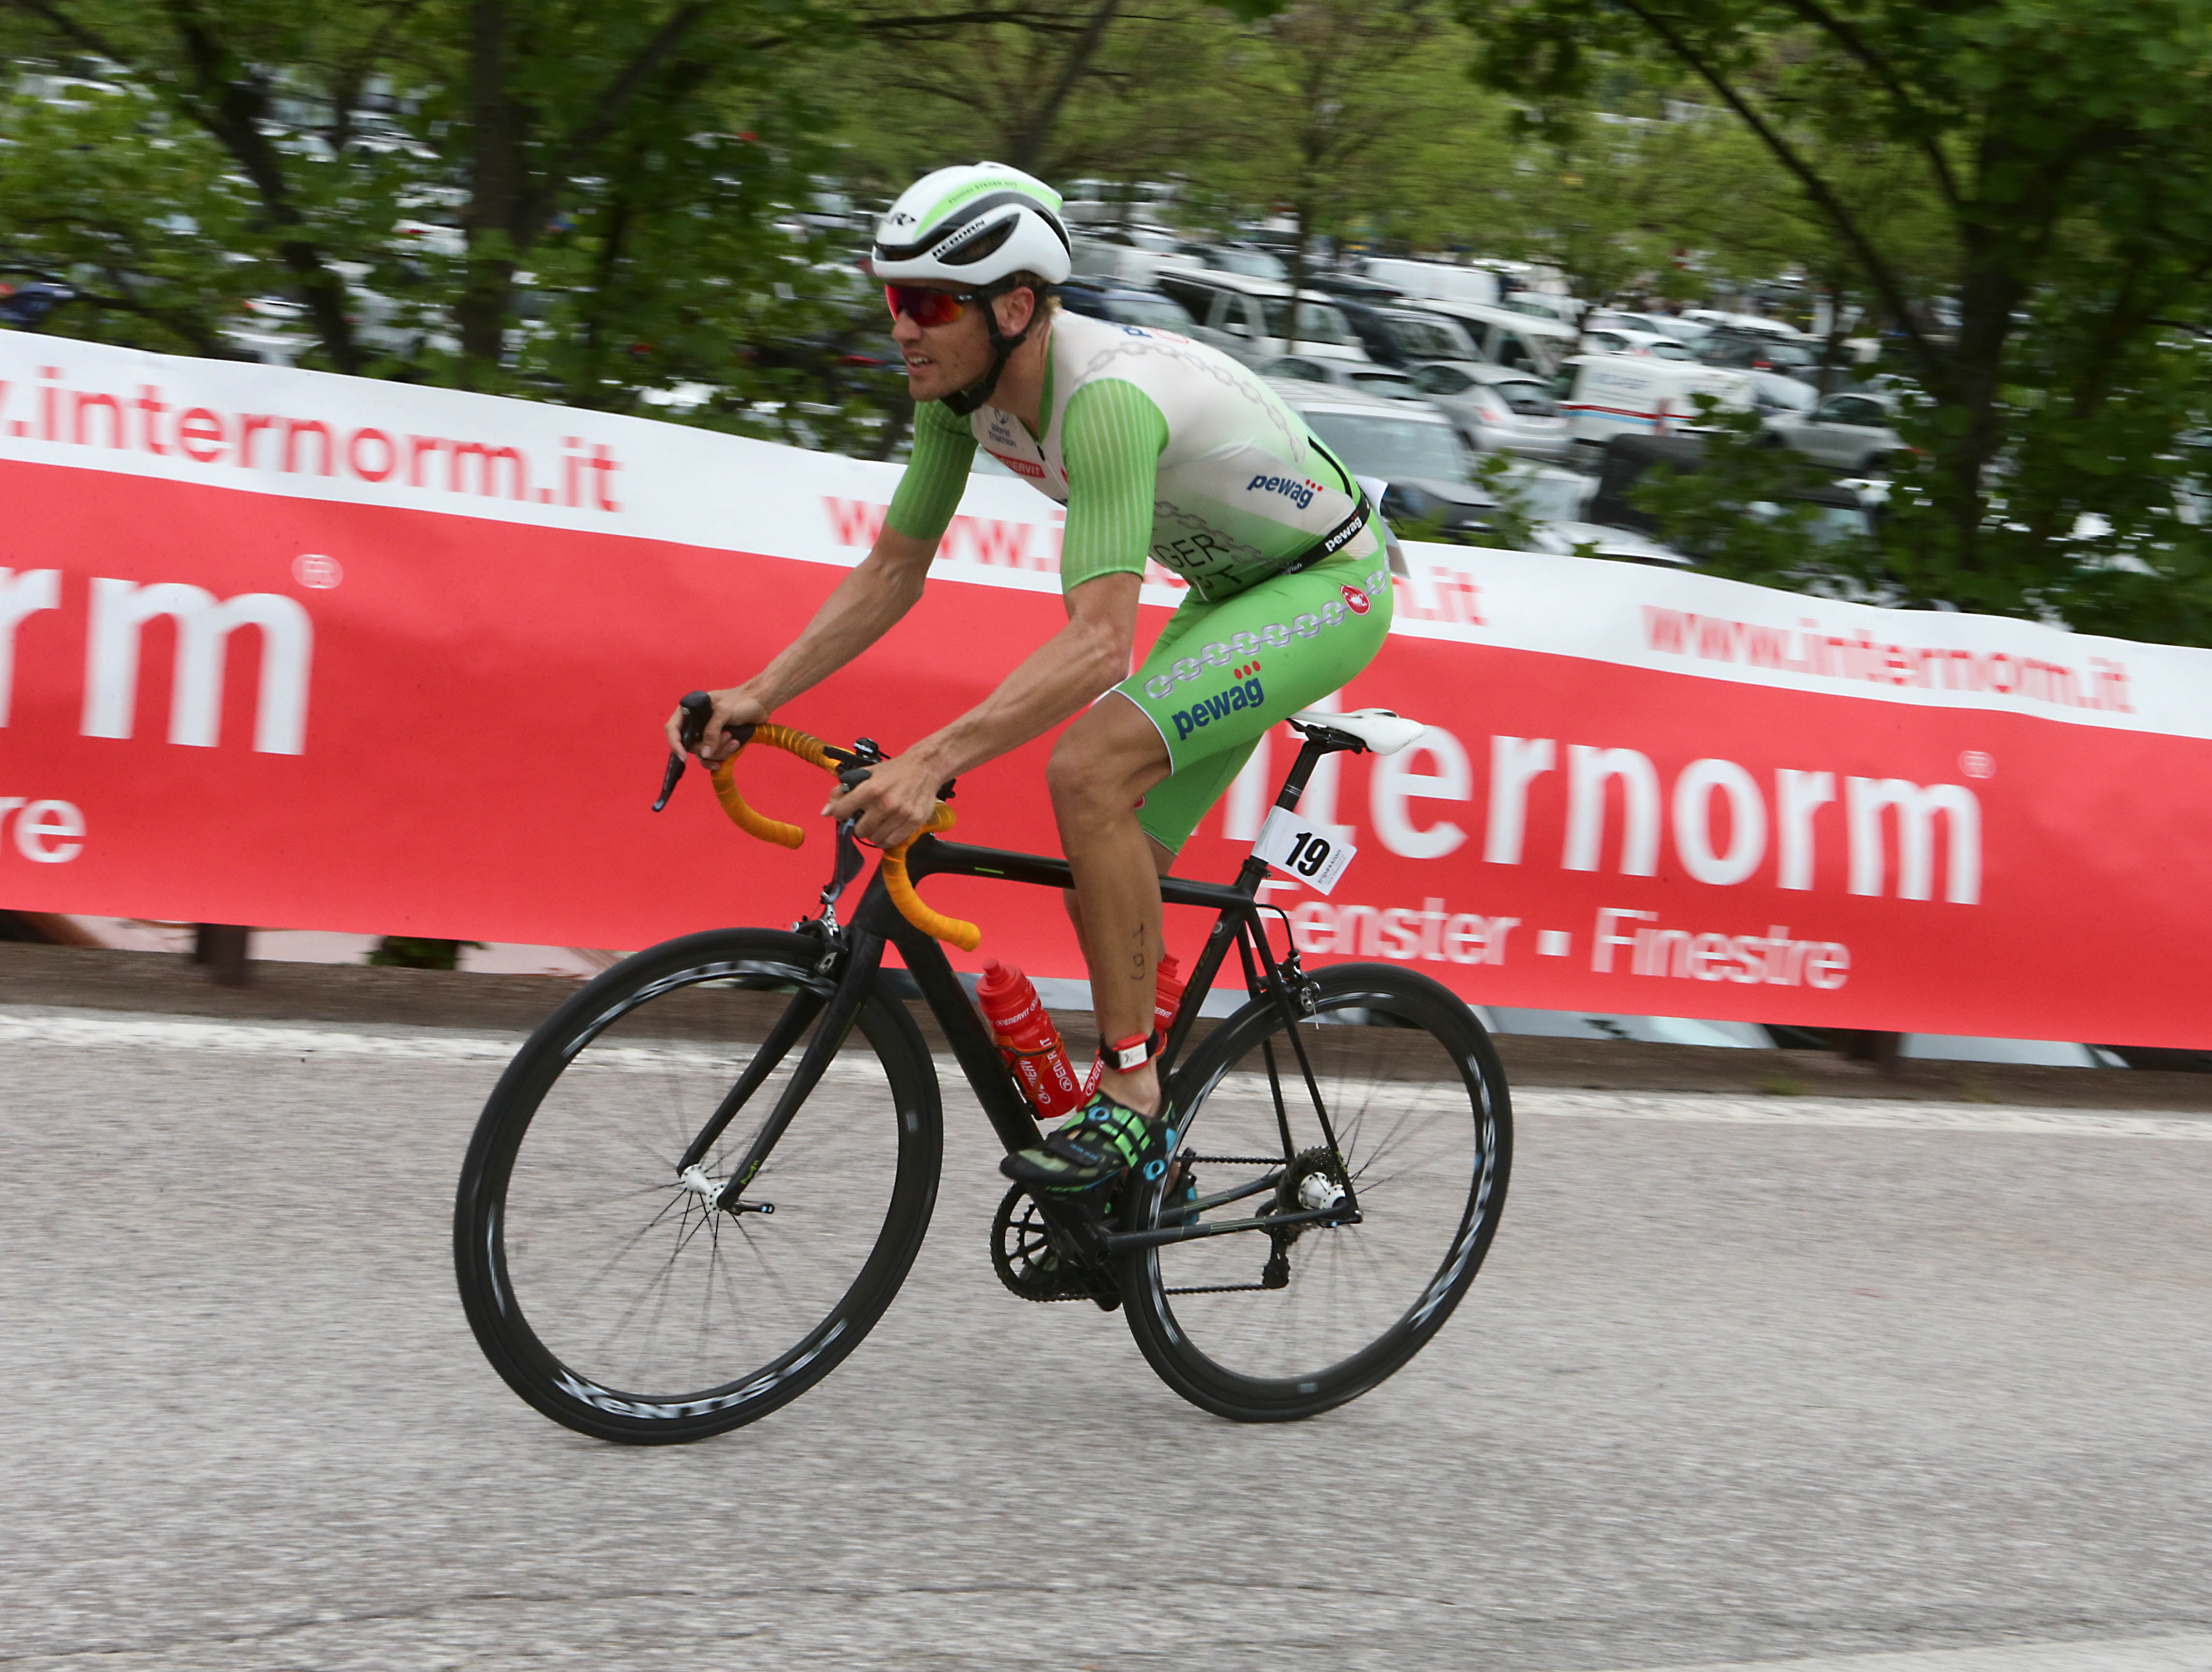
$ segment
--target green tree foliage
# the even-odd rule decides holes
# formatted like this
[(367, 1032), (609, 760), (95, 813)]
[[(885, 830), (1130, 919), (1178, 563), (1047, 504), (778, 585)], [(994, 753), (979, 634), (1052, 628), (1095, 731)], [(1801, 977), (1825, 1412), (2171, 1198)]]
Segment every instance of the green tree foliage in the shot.
[[(1789, 177), (1890, 331), (1893, 362), (1925, 395), (1904, 421), (1917, 460), (1898, 483), (1883, 542), (1887, 587), (1900, 599), (2008, 613), (2087, 617), (2158, 637), (2200, 632), (2203, 562), (2196, 529), (2172, 514), (2172, 472), (2140, 461), (2171, 456), (2204, 410), (2196, 356), (2174, 334), (2200, 323), (2212, 257), (2212, 145), (2200, 117), (2212, 52), (2209, 0), (1967, 0), (1934, 8), (1909, 0), (1459, 0), (1460, 15), (1485, 37), (1483, 67), (1492, 82), (1557, 106), (1572, 102), (1620, 63), (1640, 59), (1703, 85)], [(1895, 228), (1881, 214), (1884, 179), (1941, 220), (1941, 286), (1957, 300), (1954, 327), (1927, 307), (1928, 218), (1916, 212)]]
[(0, 108), (0, 280), (61, 284), (76, 292), (76, 299), (52, 327), (89, 338), (207, 356), (224, 352), (223, 327), (234, 323), (260, 286), (260, 271), (271, 258), (251, 192), (226, 175), (221, 152), (197, 129), (179, 128), (149, 100), (131, 92), (86, 88), (65, 101), (15, 94)]
[(857, 276), (794, 225), (832, 119), (808, 95), (813, 56), (864, 37), (883, 20), (861, 8), (789, 0), (664, 0), (625, 9), (562, 0), (374, 0), (338, 8), (295, 0), (0, 0), (6, 45), (49, 59), (106, 60), (128, 91), (65, 108), (26, 97), (0, 114), (0, 258), (73, 284), (89, 298), (55, 315), (49, 328), (165, 348), (224, 352), (221, 330), (246, 298), (295, 310), (301, 363), (617, 407), (690, 381), (723, 392), (702, 415), (730, 423), (760, 398), (816, 406), (810, 437), (837, 429), (851, 396), (842, 343), (856, 328)]

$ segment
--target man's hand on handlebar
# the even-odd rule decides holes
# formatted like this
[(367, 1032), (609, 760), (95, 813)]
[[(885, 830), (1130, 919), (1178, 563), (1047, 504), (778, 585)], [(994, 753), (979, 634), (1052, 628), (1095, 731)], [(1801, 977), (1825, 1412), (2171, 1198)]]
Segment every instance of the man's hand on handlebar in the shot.
[(823, 811), (836, 819), (855, 818), (858, 836), (880, 848), (891, 848), (920, 831), (934, 812), (945, 776), (939, 768), (910, 753), (873, 764), (866, 781), (833, 797)]
[[(710, 767), (735, 752), (738, 745), (737, 739), (726, 734), (727, 729), (767, 721), (770, 711), (742, 686), (708, 693), (714, 703), (696, 751), (702, 763)], [(667, 720), (664, 730), (670, 749), (678, 753), (686, 752), (682, 732), (686, 715), (679, 705)]]

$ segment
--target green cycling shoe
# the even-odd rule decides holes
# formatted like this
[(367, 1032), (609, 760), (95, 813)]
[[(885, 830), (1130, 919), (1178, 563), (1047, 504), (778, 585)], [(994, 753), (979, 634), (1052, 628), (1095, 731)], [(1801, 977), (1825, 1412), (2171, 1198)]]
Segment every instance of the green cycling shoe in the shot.
[(1069, 1122), (1047, 1135), (1042, 1146), (1006, 1156), (1000, 1164), (1003, 1174), (1031, 1189), (1070, 1195), (1107, 1189), (1132, 1174), (1150, 1181), (1164, 1175), (1178, 1139), (1172, 1110), (1164, 1104), (1158, 1116), (1149, 1119), (1099, 1091)]

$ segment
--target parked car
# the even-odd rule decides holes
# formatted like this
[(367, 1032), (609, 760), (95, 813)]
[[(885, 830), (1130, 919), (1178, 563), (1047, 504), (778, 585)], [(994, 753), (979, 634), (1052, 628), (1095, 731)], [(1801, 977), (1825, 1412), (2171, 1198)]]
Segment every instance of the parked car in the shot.
[[(1659, 465), (1686, 475), (1703, 470), (1705, 458), (1704, 438), (1694, 435), (1636, 435), (1623, 434), (1613, 437), (1605, 447), (1588, 514), (1592, 521), (1655, 537), (1660, 532), (1657, 519), (1633, 504), (1633, 489), (1650, 469)], [(1810, 533), (1814, 544), (1851, 535), (1870, 535), (1881, 508), (1879, 496), (1864, 495), (1840, 483), (1810, 487), (1791, 497), (1816, 508), (1819, 513)]]
[(1191, 258), (1195, 265), (1207, 271), (1238, 274), (1288, 283), (1291, 271), (1284, 259), (1257, 244), (1235, 240), (1218, 243), (1188, 241), (1178, 245), (1176, 253)]
[(1419, 400), (1423, 397), (1404, 372), (1395, 368), (1287, 355), (1266, 362), (1256, 368), (1263, 377), (1313, 383), (1331, 383), (1341, 387), (1359, 389), (1387, 398)]
[(1447, 418), (1420, 405), (1381, 398), (1357, 389), (1293, 380), (1270, 380), (1270, 385), (1346, 469), (1365, 482), (1383, 483), (1379, 510), (1395, 530), (1413, 525), (1424, 537), (1468, 544), (1487, 544), (1495, 532), (1496, 499), (1471, 483), (1471, 461)]
[(76, 299), (76, 292), (64, 286), (35, 282), (11, 289), (0, 283), (0, 326), (36, 331), (53, 311)]
[(1157, 283), (1161, 293), (1183, 307), (1198, 327), (1216, 335), (1200, 337), (1224, 348), (1245, 363), (1255, 365), (1294, 351), (1310, 357), (1368, 362), (1369, 357), (1334, 301), (1310, 290), (1299, 294), (1294, 335), (1290, 286), (1272, 280), (1194, 269), (1164, 269)]
[(1386, 307), (1398, 302), (1404, 294), (1393, 285), (1359, 275), (1341, 272), (1319, 271), (1308, 274), (1305, 283), (1310, 288), (1328, 294), (1342, 304), (1347, 301)]
[(1501, 299), (1499, 276), (1487, 269), (1405, 258), (1369, 257), (1358, 263), (1359, 275), (1393, 286), (1404, 296), (1429, 301), (1449, 301), (1494, 307)]
[(1115, 181), (1086, 177), (1069, 182), (1064, 192), (1062, 218), (1071, 227), (1118, 224), (1139, 218), (1154, 219), (1169, 210), (1182, 192), (1176, 183)]
[(1432, 360), (1480, 360), (1482, 356), (1467, 330), (1454, 320), (1418, 308), (1372, 305), (1333, 292), (1344, 315), (1371, 358), (1384, 365), (1402, 366)]
[(1820, 396), (1817, 386), (1801, 379), (1775, 372), (1750, 369), (1740, 373), (1751, 382), (1754, 406), (1763, 416), (1801, 414), (1818, 404)]
[(1498, 304), (1505, 309), (1571, 327), (1580, 327), (1588, 308), (1577, 297), (1522, 289), (1504, 297)]
[(1893, 425), (1895, 409), (1893, 399), (1877, 392), (1856, 392), (1831, 396), (1808, 412), (1767, 417), (1765, 428), (1778, 445), (1788, 447), (1845, 476), (1864, 476), (1886, 470), (1893, 457), (1905, 448)]
[(1785, 321), (1760, 315), (1710, 309), (1686, 309), (1680, 317), (1684, 319), (1705, 326), (1710, 330), (1746, 332), (1784, 340), (1798, 340), (1805, 334)]
[(1618, 325), (1607, 325), (1584, 330), (1577, 344), (1577, 352), (1584, 354), (1634, 355), (1674, 361), (1686, 361), (1695, 358), (1688, 347), (1671, 336)]
[(1182, 307), (1157, 290), (1115, 282), (1092, 279), (1070, 281), (1059, 288), (1062, 304), (1073, 312), (1121, 324), (1156, 328), (1189, 335), (1194, 323)]
[(1542, 520), (1533, 523), (1528, 542), (1530, 550), (1549, 555), (1565, 556), (1583, 556), (1668, 568), (1693, 567), (1693, 559), (1670, 545), (1636, 531), (1578, 520)]
[(1711, 396), (1724, 408), (1749, 411), (1755, 403), (1749, 379), (1741, 374), (1700, 364), (1625, 356), (1580, 356), (1571, 364), (1571, 380), (1559, 410), (1568, 419), (1577, 451), (1590, 454), (1622, 433), (1662, 436), (1697, 427), (1700, 422), (1698, 397)]
[(1692, 344), (1706, 334), (1711, 327), (1663, 313), (1613, 310), (1602, 310), (1592, 312), (1583, 319), (1583, 329), (1622, 328), (1669, 337), (1684, 344)]
[(1717, 328), (1692, 345), (1693, 356), (1705, 364), (1738, 369), (1754, 369), (1809, 378), (1817, 374), (1820, 360), (1817, 351), (1802, 343), (1731, 328)]
[(1498, 365), (1550, 377), (1573, 352), (1577, 333), (1570, 326), (1505, 308), (1459, 301), (1431, 300), (1420, 304), (1425, 310), (1455, 321), (1468, 331), (1484, 358)]
[(1411, 387), (1449, 417), (1464, 441), (1480, 452), (1507, 452), (1529, 459), (1564, 463), (1572, 452), (1568, 422), (1559, 412), (1548, 384), (1525, 373), (1482, 363), (1448, 361), (1430, 362), (1407, 368)]
[(1075, 229), (1071, 239), (1071, 264), (1076, 277), (1115, 280), (1126, 283), (1148, 286), (1168, 267), (1195, 267), (1196, 258), (1181, 252), (1184, 237), (1170, 228), (1138, 224)]

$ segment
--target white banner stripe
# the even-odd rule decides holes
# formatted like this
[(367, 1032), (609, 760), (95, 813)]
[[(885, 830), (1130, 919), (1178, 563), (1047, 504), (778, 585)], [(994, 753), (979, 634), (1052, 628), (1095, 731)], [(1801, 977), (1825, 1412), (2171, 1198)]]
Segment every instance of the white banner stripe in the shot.
[[(842, 566), (860, 560), (904, 467), (805, 451), (684, 425), (391, 381), (145, 352), (17, 332), (0, 332), (0, 459), (275, 495), (597, 532)], [(1918, 706), (2010, 713), (2075, 724), (2194, 738), (2212, 738), (2212, 650), (2109, 640), (2008, 617), (1894, 610), (1818, 599), (1691, 572), (1482, 548), (1408, 546), (1413, 573), (1400, 586), (1397, 632), (1740, 684)], [(1061, 509), (1018, 479), (973, 477), (932, 574), (975, 585), (1057, 593)], [(1183, 595), (1155, 570), (1144, 590), (1147, 603), (1173, 605)]]

